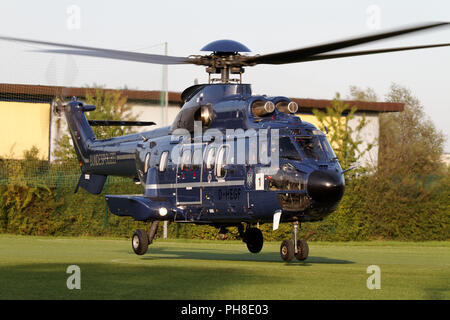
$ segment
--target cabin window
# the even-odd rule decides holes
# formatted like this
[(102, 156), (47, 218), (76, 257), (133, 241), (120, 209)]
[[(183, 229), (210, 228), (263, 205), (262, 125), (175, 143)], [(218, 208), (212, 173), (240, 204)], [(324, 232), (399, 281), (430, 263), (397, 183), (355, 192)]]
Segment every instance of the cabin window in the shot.
[(205, 158), (206, 165), (206, 167), (209, 171), (213, 166), (214, 162), (215, 150), (217, 148), (211, 147), (210, 147), (207, 152), (206, 159)]
[(225, 176), (226, 172), (226, 165), (227, 155), (229, 148), (229, 147), (224, 145), (219, 148), (219, 149), (217, 153), (215, 170), (215, 174), (217, 178), (221, 178)]
[(159, 170), (161, 172), (165, 171), (167, 167), (168, 161), (168, 151), (164, 151), (161, 155), (160, 159)]
[(185, 149), (182, 154), (180, 168), (181, 170), (185, 170), (186, 168), (190, 167), (191, 163), (191, 150), (189, 149)]
[(203, 152), (202, 145), (200, 144), (197, 144), (193, 145), (192, 167), (195, 171), (196, 170), (202, 165), (202, 155), (203, 157), (202, 150)]
[(145, 175), (147, 173), (150, 166), (150, 153), (147, 153), (144, 161), (144, 171)]

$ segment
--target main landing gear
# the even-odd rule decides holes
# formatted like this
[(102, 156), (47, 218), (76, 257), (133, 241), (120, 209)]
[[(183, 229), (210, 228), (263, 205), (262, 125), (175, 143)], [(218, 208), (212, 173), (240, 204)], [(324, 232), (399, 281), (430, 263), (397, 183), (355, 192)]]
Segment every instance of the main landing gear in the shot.
[(262, 232), (258, 228), (247, 226), (244, 233), (244, 229), (243, 225), (239, 225), (238, 230), (241, 237), (246, 244), (248, 249), (251, 253), (259, 253), (262, 249), (264, 240), (263, 237)]
[(137, 229), (134, 233), (132, 237), (132, 247), (134, 251), (137, 255), (142, 255), (146, 253), (148, 249), (148, 247), (153, 241), (156, 235), (159, 221), (153, 221), (149, 232), (147, 233), (145, 230), (141, 229)]
[(280, 248), (280, 252), (281, 258), (285, 261), (291, 261), (294, 256), (299, 260), (306, 260), (308, 256), (309, 252), (309, 248), (307, 242), (304, 240), (298, 240), (298, 230), (299, 222), (294, 220), (293, 227), (293, 235), (294, 239), (287, 240), (283, 241)]

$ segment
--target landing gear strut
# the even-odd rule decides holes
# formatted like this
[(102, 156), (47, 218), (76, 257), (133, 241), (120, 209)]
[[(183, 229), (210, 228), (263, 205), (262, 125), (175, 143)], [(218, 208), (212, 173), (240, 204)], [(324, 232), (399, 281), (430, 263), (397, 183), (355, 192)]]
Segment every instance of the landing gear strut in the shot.
[(285, 261), (291, 261), (294, 256), (299, 260), (306, 260), (308, 256), (309, 252), (309, 248), (307, 243), (305, 240), (301, 240), (297, 239), (298, 237), (298, 232), (299, 222), (294, 220), (293, 227), (293, 239), (283, 241), (280, 248), (280, 252), (281, 258)]
[(134, 233), (132, 237), (132, 247), (134, 251), (137, 255), (142, 255), (146, 253), (148, 249), (148, 247), (153, 241), (156, 235), (157, 230), (159, 221), (153, 221), (149, 232), (147, 233), (145, 230), (141, 229), (137, 229)]
[(264, 239), (263, 238), (262, 232), (257, 228), (251, 227), (247, 227), (244, 233), (244, 228), (241, 224), (238, 228), (240, 234), (243, 240), (247, 245), (248, 250), (252, 253), (259, 253), (261, 250), (263, 246)]

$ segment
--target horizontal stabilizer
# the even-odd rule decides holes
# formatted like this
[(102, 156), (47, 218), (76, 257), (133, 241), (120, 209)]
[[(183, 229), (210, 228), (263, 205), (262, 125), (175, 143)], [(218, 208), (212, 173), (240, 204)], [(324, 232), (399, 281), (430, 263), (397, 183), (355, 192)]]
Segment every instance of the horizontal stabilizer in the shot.
[(149, 121), (127, 121), (107, 120), (88, 120), (89, 125), (94, 126), (147, 126), (156, 125), (156, 123)]

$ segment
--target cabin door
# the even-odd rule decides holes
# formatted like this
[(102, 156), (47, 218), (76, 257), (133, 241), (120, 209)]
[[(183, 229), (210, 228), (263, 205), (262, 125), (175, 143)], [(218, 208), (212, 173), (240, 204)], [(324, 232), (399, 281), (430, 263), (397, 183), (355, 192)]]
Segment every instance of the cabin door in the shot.
[(176, 185), (176, 194), (177, 204), (201, 204), (202, 194), (202, 173), (203, 163), (202, 159), (204, 144), (198, 143), (196, 144), (192, 144), (184, 145), (181, 152), (180, 159), (177, 166)]

